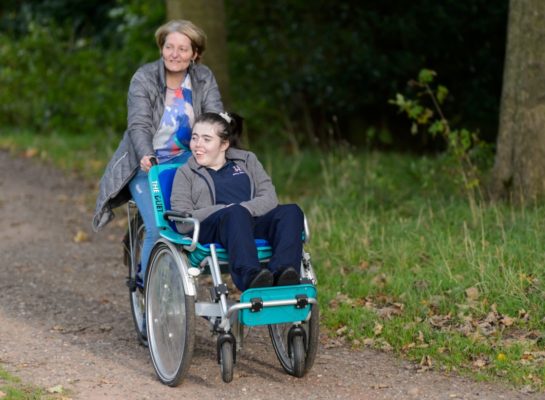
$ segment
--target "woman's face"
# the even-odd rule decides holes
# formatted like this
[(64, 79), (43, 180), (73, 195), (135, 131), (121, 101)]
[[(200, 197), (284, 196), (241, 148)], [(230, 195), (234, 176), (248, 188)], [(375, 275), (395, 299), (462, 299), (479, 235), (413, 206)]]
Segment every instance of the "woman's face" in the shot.
[(228, 141), (222, 140), (217, 133), (219, 128), (218, 125), (212, 124), (206, 122), (202, 122), (194, 125), (190, 142), (190, 149), (198, 164), (215, 170), (219, 169), (226, 163), (225, 153), (229, 146)]
[(162, 55), (166, 69), (170, 72), (182, 72), (186, 71), (190, 63), (196, 56), (191, 45), (191, 41), (188, 36), (185, 35), (178, 32), (173, 32), (168, 34), (162, 49)]

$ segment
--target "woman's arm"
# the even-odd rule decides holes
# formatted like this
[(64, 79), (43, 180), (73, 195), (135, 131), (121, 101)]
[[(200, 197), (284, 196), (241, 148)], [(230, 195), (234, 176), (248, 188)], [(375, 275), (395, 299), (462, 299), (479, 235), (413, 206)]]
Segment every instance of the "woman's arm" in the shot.
[(127, 118), (129, 135), (131, 139), (138, 160), (142, 160), (143, 156), (154, 156), (153, 143), (153, 136), (154, 132), (153, 123), (153, 114), (151, 98), (145, 79), (144, 73), (137, 71), (131, 80), (127, 101), (128, 114)]

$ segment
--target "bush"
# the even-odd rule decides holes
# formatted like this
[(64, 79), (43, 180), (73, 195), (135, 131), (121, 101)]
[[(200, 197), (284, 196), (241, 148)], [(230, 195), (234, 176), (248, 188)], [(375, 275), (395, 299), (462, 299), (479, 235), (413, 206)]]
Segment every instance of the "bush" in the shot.
[[(146, 1), (134, 0), (127, 3), (119, 1), (119, 7), (111, 9), (108, 16), (112, 29), (109, 38), (101, 37), (102, 42), (95, 37), (78, 36), (71, 24), (59, 22), (52, 18), (34, 16), (25, 28), (26, 32), (15, 39), (7, 33), (0, 33), (0, 57), (4, 60), (0, 76), (0, 85), (4, 91), (0, 103), (0, 125), (26, 127), (38, 133), (60, 130), (76, 133), (90, 131), (108, 135), (120, 135), (126, 127), (126, 95), (130, 78), (138, 66), (157, 57), (153, 36), (154, 29), (164, 19), (164, 9), (158, 6), (153, 13)], [(136, 17), (141, 12), (147, 17)]]

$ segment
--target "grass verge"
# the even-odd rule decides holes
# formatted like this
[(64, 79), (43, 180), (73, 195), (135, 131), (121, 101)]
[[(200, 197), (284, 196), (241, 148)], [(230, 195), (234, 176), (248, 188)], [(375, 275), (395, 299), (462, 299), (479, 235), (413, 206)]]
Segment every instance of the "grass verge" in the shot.
[(65, 392), (60, 386), (51, 388), (46, 390), (23, 384), (20, 379), (5, 371), (0, 364), (0, 399), (5, 400), (66, 400), (70, 398), (65, 396)]

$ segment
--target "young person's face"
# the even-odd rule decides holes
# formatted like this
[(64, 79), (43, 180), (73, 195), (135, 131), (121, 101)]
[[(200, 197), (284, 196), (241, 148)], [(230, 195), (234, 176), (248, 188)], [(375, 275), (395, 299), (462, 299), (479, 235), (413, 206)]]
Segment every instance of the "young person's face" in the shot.
[(225, 164), (226, 160), (225, 153), (229, 146), (228, 142), (221, 139), (218, 134), (219, 126), (217, 125), (205, 122), (201, 122), (194, 125), (190, 142), (190, 148), (194, 157), (198, 164), (215, 170), (219, 169)]
[(162, 50), (162, 55), (166, 69), (170, 72), (181, 72), (186, 71), (190, 63), (196, 56), (191, 45), (191, 41), (188, 36), (185, 35), (178, 32), (172, 32), (167, 35)]

